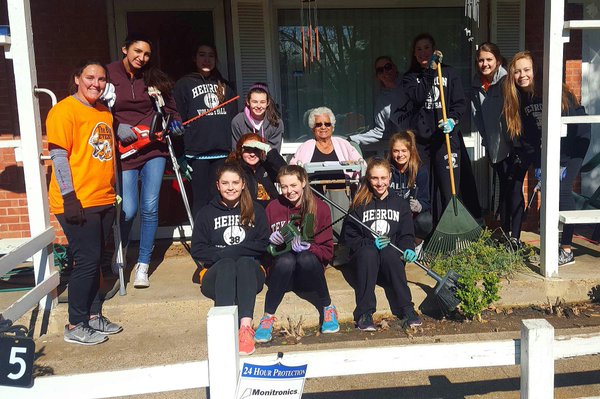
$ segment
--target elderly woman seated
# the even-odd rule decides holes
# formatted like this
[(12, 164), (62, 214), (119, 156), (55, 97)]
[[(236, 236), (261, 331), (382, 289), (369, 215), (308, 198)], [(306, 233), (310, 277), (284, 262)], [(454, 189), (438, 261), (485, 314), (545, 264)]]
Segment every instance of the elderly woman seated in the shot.
[(296, 152), (290, 163), (301, 165), (311, 162), (340, 161), (358, 161), (362, 158), (359, 152), (346, 140), (342, 138), (332, 136), (335, 127), (336, 119), (331, 109), (324, 107), (320, 107), (312, 110), (308, 117), (308, 125), (312, 130), (315, 138), (307, 141), (300, 146)]

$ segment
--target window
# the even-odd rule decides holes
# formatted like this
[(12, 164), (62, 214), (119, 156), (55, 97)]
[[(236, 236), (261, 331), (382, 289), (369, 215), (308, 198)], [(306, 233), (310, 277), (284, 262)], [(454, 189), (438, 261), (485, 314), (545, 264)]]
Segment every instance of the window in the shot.
[(307, 111), (312, 108), (325, 105), (331, 108), (337, 117), (335, 135), (345, 135), (373, 125), (373, 106), (378, 89), (378, 84), (374, 76), (373, 65), (375, 58), (381, 55), (390, 55), (403, 73), (410, 63), (410, 48), (413, 38), (420, 33), (427, 31), (435, 37), (437, 46), (444, 54), (444, 61), (456, 68), (462, 79), (465, 90), (469, 88), (471, 79), (472, 51), (463, 29), (469, 27), (468, 19), (464, 17), (464, 8), (447, 8), (358, 9), (319, 9), (318, 14), (320, 49), (320, 59), (303, 70), (302, 57), (302, 41), (299, 10), (279, 9), (278, 14), (279, 40), (279, 59), (281, 82), (281, 109), (286, 127), (286, 141), (303, 141), (313, 136), (306, 123)]

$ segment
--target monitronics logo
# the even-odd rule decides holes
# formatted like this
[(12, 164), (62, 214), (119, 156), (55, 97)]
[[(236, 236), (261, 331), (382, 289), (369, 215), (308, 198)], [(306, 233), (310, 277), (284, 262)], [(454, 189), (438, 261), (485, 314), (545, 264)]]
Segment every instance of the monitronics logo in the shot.
[(240, 398), (241, 399), (246, 399), (268, 397), (282, 397), (296, 395), (298, 394), (298, 390), (294, 389), (280, 390), (275, 389), (265, 390), (260, 389), (256, 388), (247, 388)]

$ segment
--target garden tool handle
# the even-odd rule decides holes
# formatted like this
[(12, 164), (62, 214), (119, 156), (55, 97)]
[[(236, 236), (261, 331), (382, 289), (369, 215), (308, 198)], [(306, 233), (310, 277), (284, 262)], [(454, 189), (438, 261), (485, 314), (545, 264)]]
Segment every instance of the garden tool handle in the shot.
[[(450, 177), (451, 189), (452, 196), (455, 197), (456, 195), (456, 191), (454, 177), (451, 146), (450, 143), (449, 134), (444, 133), (445, 137), (446, 145), (448, 156), (448, 164)], [(437, 68), (438, 82), (440, 94), (440, 98), (442, 109), (443, 122), (446, 123), (447, 117), (443, 84), (441, 67), (441, 63), (438, 63)]]
[[(327, 203), (331, 204), (333, 206), (345, 215), (350, 218), (356, 222), (361, 226), (369, 231), (373, 234), (378, 236), (379, 234), (373, 229), (357, 218), (348, 211), (343, 208), (338, 204), (328, 198), (312, 186), (310, 187), (314, 194), (315, 194)], [(442, 278), (434, 272), (426, 267), (418, 260), (413, 262), (412, 262), (427, 273), (431, 277), (437, 281), (438, 283), (442, 283)], [(394, 244), (390, 242), (389, 246), (396, 250), (404, 257), (404, 251), (402, 250)]]

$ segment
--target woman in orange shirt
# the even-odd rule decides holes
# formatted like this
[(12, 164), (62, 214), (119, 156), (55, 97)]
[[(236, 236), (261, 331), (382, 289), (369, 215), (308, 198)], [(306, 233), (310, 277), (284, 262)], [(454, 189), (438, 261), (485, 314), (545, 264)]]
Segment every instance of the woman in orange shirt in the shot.
[(50, 110), (46, 122), (46, 128), (53, 169), (49, 191), (50, 209), (56, 216), (66, 236), (75, 264), (69, 280), (69, 323), (65, 326), (64, 341), (85, 345), (95, 345), (107, 340), (106, 335), (118, 333), (123, 329), (102, 315), (99, 295), (101, 262), (104, 245), (109, 235), (115, 216), (115, 193), (114, 189), (115, 177), (114, 143), (112, 127), (113, 118), (108, 109), (98, 101), (106, 86), (107, 80), (106, 69), (101, 63), (94, 61), (84, 61), (74, 72), (70, 83), (71, 95), (61, 101)]

